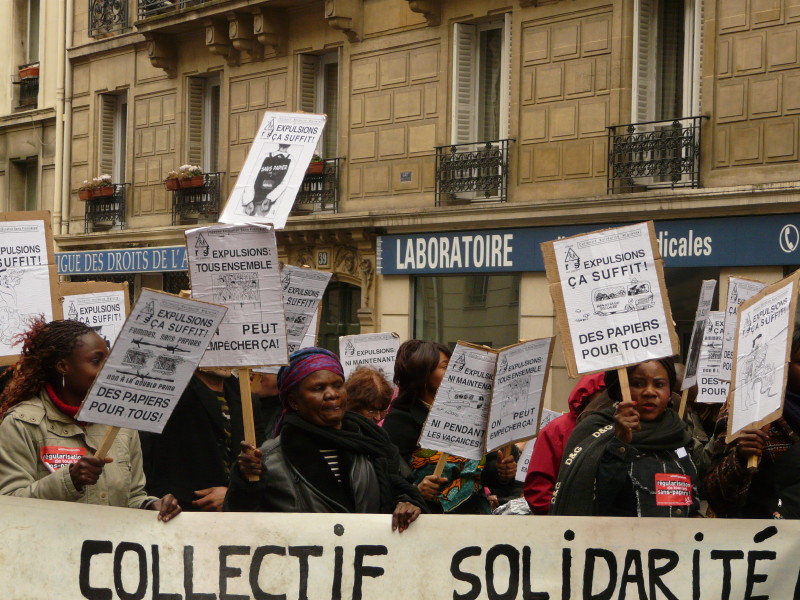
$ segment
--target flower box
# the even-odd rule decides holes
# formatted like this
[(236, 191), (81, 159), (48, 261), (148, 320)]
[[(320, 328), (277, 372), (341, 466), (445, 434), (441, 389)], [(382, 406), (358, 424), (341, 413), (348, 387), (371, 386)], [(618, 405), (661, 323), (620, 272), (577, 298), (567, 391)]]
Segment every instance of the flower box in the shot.
[(203, 187), (205, 183), (205, 179), (204, 175), (196, 175), (194, 176), (180, 179), (179, 182), (181, 188), (190, 188)]
[(106, 186), (95, 188), (92, 193), (94, 198), (103, 197), (109, 197), (114, 195), (115, 189), (113, 185), (111, 186)]
[(181, 185), (180, 184), (180, 180), (177, 178), (169, 178), (164, 181), (166, 189), (172, 191), (180, 189)]
[(325, 162), (323, 161), (313, 161), (309, 163), (306, 171), (306, 175), (318, 175), (323, 174)]
[(30, 66), (24, 67), (19, 69), (19, 78), (35, 77), (39, 77), (39, 66), (37, 65), (35, 66)]
[(89, 189), (83, 189), (78, 191), (78, 196), (81, 201), (85, 201), (91, 199), (93, 196), (93, 190)]

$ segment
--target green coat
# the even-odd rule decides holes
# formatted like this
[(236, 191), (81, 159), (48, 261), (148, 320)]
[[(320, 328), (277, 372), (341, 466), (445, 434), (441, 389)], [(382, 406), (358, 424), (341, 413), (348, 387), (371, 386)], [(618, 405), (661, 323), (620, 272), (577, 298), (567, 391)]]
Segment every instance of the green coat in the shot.
[(138, 433), (131, 430), (121, 428), (108, 453), (114, 460), (105, 466), (98, 482), (79, 491), (74, 486), (66, 466), (51, 472), (46, 465), (43, 453), (58, 453), (58, 449), (83, 449), (88, 457), (93, 455), (107, 429), (106, 425), (86, 424), (84, 428), (74, 420), (60, 412), (49, 399), (43, 390), (39, 395), (20, 403), (12, 408), (0, 423), (0, 494), (20, 497), (77, 502), (89, 504), (121, 507), (140, 508), (156, 498), (148, 496), (145, 490), (145, 479), (142, 468), (142, 456)]

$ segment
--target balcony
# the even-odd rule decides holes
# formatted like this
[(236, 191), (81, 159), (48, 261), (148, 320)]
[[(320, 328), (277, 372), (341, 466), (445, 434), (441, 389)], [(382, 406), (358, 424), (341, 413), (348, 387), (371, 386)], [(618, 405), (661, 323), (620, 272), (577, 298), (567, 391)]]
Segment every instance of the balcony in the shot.
[(130, 183), (117, 183), (112, 185), (113, 191), (106, 195), (96, 195), (89, 199), (85, 200), (85, 234), (101, 230), (106, 230), (114, 228), (125, 229), (126, 199)]
[(90, 0), (89, 11), (88, 15), (89, 21), (88, 28), (90, 37), (95, 37), (104, 36), (110, 34), (121, 33), (129, 27), (129, 0)]
[(202, 185), (190, 187), (183, 187), (172, 191), (172, 225), (190, 222), (195, 223), (204, 218), (216, 220), (220, 210), (221, 183), (224, 173), (220, 172), (202, 174)]
[(315, 213), (338, 213), (339, 164), (342, 158), (324, 159), (320, 172), (314, 172), (314, 168), (310, 165), (296, 198), (292, 213), (296, 215)]
[(138, 18), (141, 20), (156, 16), (162, 15), (192, 7), (197, 7), (212, 0), (138, 0)]
[(19, 79), (13, 82), (14, 85), (19, 85), (18, 107), (27, 109), (36, 108), (38, 103), (39, 83), (39, 62), (23, 65), (18, 68)]
[(636, 191), (653, 187), (687, 187), (700, 188), (700, 159), (701, 125), (703, 117), (696, 116), (673, 120), (643, 122), (608, 127), (608, 144), (607, 193), (620, 193)]
[(444, 204), (478, 202), (506, 202), (508, 198), (509, 156), (509, 145), (514, 139), (499, 140), (442, 146), (436, 147), (436, 182), (435, 205), (440, 206)]

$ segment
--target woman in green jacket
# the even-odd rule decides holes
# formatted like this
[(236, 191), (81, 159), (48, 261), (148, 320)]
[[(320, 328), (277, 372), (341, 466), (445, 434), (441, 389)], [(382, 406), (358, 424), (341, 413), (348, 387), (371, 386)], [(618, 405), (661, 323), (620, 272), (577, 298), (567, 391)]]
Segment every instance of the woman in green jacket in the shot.
[(181, 512), (177, 501), (170, 493), (159, 499), (147, 495), (142, 467), (142, 455), (137, 432), (121, 428), (105, 460), (93, 456), (108, 427), (102, 425), (80, 422), (75, 419), (80, 406), (109, 352), (106, 343), (91, 327), (77, 321), (66, 320), (47, 322), (37, 318), (28, 331), (18, 337), (24, 346), (11, 378), (0, 399), (0, 494), (41, 499), (69, 501), (100, 505), (157, 510), (159, 520), (168, 521)]

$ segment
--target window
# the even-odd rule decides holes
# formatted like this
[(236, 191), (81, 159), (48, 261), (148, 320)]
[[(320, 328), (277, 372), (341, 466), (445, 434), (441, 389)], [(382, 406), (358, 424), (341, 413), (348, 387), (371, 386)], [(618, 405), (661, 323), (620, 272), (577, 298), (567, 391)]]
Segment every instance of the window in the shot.
[(25, 48), (26, 56), (26, 64), (39, 63), (39, 32), (40, 10), (40, 0), (28, 0), (27, 5), (27, 31)]
[(38, 160), (34, 158), (30, 159), (22, 160), (12, 162), (12, 172), (10, 196), (12, 203), (16, 206), (11, 210), (27, 211), (40, 210), (40, 205), (38, 191), (39, 186), (38, 175)]
[(413, 337), (444, 343), (452, 347), (460, 340), (500, 347), (517, 343), (519, 335), (519, 274), (471, 274), (469, 275), (421, 276), (414, 278), (414, 314)]
[(110, 174), (115, 183), (123, 183), (126, 177), (127, 139), (127, 92), (119, 94), (103, 94), (99, 95), (100, 105), (100, 123), (99, 130), (98, 166), (99, 174)]
[(221, 88), (219, 75), (208, 77), (189, 77), (187, 81), (187, 131), (186, 135), (187, 163), (195, 165), (200, 165), (205, 172), (217, 172), (219, 168), (220, 95)]
[(462, 144), (503, 139), (508, 135), (510, 68), (510, 13), (506, 13), (504, 20), (476, 24), (458, 23), (454, 24), (453, 52), (452, 144)]
[(307, 112), (327, 114), (327, 122), (316, 152), (324, 158), (336, 158), (338, 154), (338, 137), (339, 87), (339, 56), (337, 51), (319, 55), (299, 54), (298, 101), (298, 109)]

